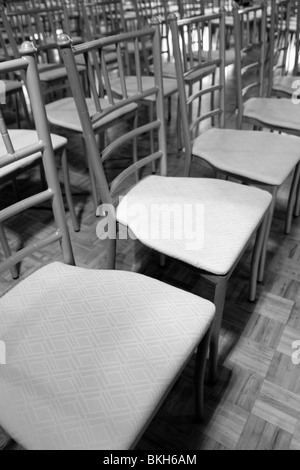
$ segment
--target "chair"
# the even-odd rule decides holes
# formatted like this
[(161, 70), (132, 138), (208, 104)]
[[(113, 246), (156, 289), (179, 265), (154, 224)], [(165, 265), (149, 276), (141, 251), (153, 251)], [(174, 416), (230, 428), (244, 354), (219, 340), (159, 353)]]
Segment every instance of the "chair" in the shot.
[[(300, 109), (292, 103), (292, 99), (286, 98), (279, 99), (266, 97), (264, 68), (266, 53), (266, 11), (264, 3), (240, 10), (236, 3), (233, 7), (236, 56), (237, 95), (238, 111), (239, 118), (236, 127), (241, 128), (243, 123), (247, 123), (262, 128), (266, 128), (291, 134), (300, 135), (300, 128), (299, 123), (300, 113)], [(244, 49), (253, 51), (252, 58), (250, 57), (245, 67), (242, 67), (241, 55)], [(250, 23), (256, 15), (258, 21), (250, 27)]]
[[(100, 27), (100, 31), (96, 32), (96, 27), (91, 29), (97, 33), (89, 36), (88, 40), (99, 38), (99, 33), (114, 34), (129, 31), (129, 29), (141, 29), (148, 25), (149, 19), (152, 13), (160, 15), (161, 22), (165, 13), (165, 8), (154, 5), (150, 2), (138, 2), (135, 0), (132, 2), (135, 13), (136, 22), (129, 27), (126, 21), (124, 9), (122, 0), (106, 1), (99, 3), (94, 3), (82, 6), (87, 12), (86, 16), (89, 18), (97, 18), (96, 24)], [(152, 74), (152, 45), (150, 41), (144, 41), (139, 44), (142, 59), (141, 64), (143, 68), (143, 81), (153, 81)], [(136, 85), (135, 71), (133, 65), (134, 61), (133, 55), (137, 52), (133, 42), (128, 42), (127, 46), (124, 50), (124, 54), (126, 59), (127, 69), (126, 81), (128, 85), (128, 91)], [(164, 96), (170, 100), (171, 96), (177, 93), (177, 84), (174, 76), (166, 75), (163, 81), (164, 89)], [(113, 92), (118, 96), (122, 93), (119, 86), (119, 80), (117, 79), (112, 87)], [(150, 98), (145, 103), (149, 108), (149, 112), (153, 113), (153, 104)], [(110, 19), (110, 23), (108, 26), (107, 15)]]
[[(96, 49), (88, 56), (84, 56), (84, 49), (77, 55), (77, 66), (79, 71), (83, 58), (87, 72), (85, 87), (86, 101), (90, 115), (93, 121), (93, 131), (97, 136), (98, 146), (101, 152), (105, 139), (105, 132), (109, 129), (117, 126), (125, 121), (129, 122), (130, 129), (136, 125), (137, 117), (137, 107), (135, 103), (129, 103), (128, 106), (117, 108), (111, 112), (110, 109), (113, 103), (118, 103), (118, 100), (113, 93), (106, 90), (105, 85), (102, 81), (95, 82), (95, 75), (101, 66), (104, 60), (110, 68), (112, 55), (116, 58), (116, 52), (111, 48), (105, 52), (101, 57)], [(86, 149), (86, 141), (80, 118), (77, 111), (75, 100), (72, 96), (68, 96), (49, 103), (46, 106), (47, 115), (49, 123), (57, 129), (66, 130), (73, 132), (82, 136), (84, 147), (83, 152), (86, 159), (89, 172), (91, 186), (91, 190), (95, 211), (96, 213), (99, 203), (99, 192), (97, 189), (88, 147)], [(133, 159), (135, 162), (136, 156), (135, 147), (133, 147)]]
[[(300, 174), (300, 139), (294, 136), (278, 135), (273, 133), (244, 130), (225, 129), (225, 73), (224, 56), (225, 52), (224, 11), (219, 14), (200, 16), (177, 21), (175, 15), (169, 16), (169, 22), (172, 33), (173, 46), (177, 75), (185, 148), (185, 156), (186, 160), (185, 171), (186, 176), (192, 174), (192, 159), (205, 161), (215, 169), (217, 173), (227, 177), (234, 178), (248, 184), (257, 184), (268, 189), (272, 195), (272, 201), (262, 257), (259, 280), (263, 281), (264, 261), (266, 256), (267, 242), (271, 226), (278, 190), (292, 174), (293, 175), (288, 203), (285, 228), (286, 232), (290, 232), (293, 211)], [(204, 86), (199, 91), (195, 91), (195, 87), (188, 89), (185, 84), (189, 76), (194, 76), (199, 68), (199, 62), (193, 63), (188, 56), (188, 51), (195, 49), (201, 50), (200, 34), (196, 33), (203, 30), (203, 23), (209, 28), (210, 21), (215, 23), (219, 20), (220, 38), (220, 50), (218, 62), (212, 57), (205, 62), (201, 62), (201, 67), (206, 68), (217, 64), (220, 73), (218, 83)], [(218, 94), (218, 99), (209, 99), (209, 105), (203, 106), (196, 112), (195, 101), (200, 99), (204, 101), (212, 95)], [(210, 126), (205, 123), (213, 118), (214, 126)], [(208, 59), (211, 53), (207, 51)], [(198, 130), (200, 125), (200, 134)]]
[[(214, 300), (216, 307), (216, 318), (213, 325), (212, 338), (210, 349), (210, 375), (213, 381), (217, 378), (218, 348), (218, 340), (228, 279), (250, 242), (253, 236), (257, 235), (254, 253), (250, 292), (252, 301), (255, 297), (257, 268), (262, 245), (264, 232), (272, 196), (267, 191), (215, 179), (201, 178), (167, 177), (167, 148), (163, 102), (159, 21), (155, 20), (152, 27), (91, 41), (79, 46), (72, 47), (69, 39), (63, 35), (60, 39), (61, 54), (69, 75), (70, 82), (98, 186), (101, 191), (100, 213), (105, 217), (98, 223), (98, 236), (106, 240), (109, 246), (108, 267), (113, 269), (115, 262), (117, 227), (120, 227), (119, 237), (126, 238), (127, 231), (145, 245), (162, 255), (172, 257), (198, 270), (199, 274), (210, 280), (215, 286)], [(155, 111), (150, 122), (145, 115), (141, 115), (138, 127), (120, 136), (103, 149), (100, 157), (93, 129), (93, 120), (90, 119), (76, 67), (76, 55), (84, 52), (86, 56), (96, 49), (102, 50), (113, 45), (116, 46), (119, 59), (119, 76), (123, 86), (123, 97), (117, 105), (112, 105), (109, 112), (133, 102), (142, 103), (148, 95), (155, 95)], [(153, 43), (154, 73), (154, 83), (147, 88), (142, 79), (142, 70), (140, 54), (135, 54), (137, 77), (136, 93), (126, 91), (126, 66), (122, 60), (122, 47), (126, 41), (134, 40), (138, 51), (138, 40), (149, 40)], [(103, 164), (127, 142), (136, 139), (144, 139), (147, 134), (155, 131), (155, 152), (141, 156), (137, 161), (122, 171), (111, 181), (107, 181)], [(106, 90), (111, 89), (110, 77), (105, 68), (105, 61), (102, 61), (102, 72), (97, 81), (103, 82)], [(158, 175), (147, 175), (147, 165), (151, 165), (154, 160), (158, 162)], [(134, 184), (133, 178), (137, 171), (144, 171), (144, 178)], [(113, 203), (118, 207), (115, 211)]]
[(161, 39), (162, 43), (161, 48), (163, 63), (163, 68), (166, 62), (170, 62), (171, 57), (169, 29), (168, 25), (167, 18), (170, 12), (168, 2), (164, 0), (160, 0), (153, 2), (150, 0), (144, 0), (140, 1), (134, 0), (132, 2), (135, 13), (137, 29), (141, 29), (151, 23), (152, 18), (156, 17), (160, 20), (161, 30)]
[[(27, 125), (30, 126), (30, 116), (25, 97), (23, 89), (23, 81), (11, 74), (5, 77), (1, 76), (1, 82), (5, 89), (5, 98), (7, 99), (8, 96), (12, 98), (16, 112), (16, 121), (19, 128), (21, 127), (21, 123), (22, 117), (27, 121)], [(2, 34), (0, 34), (0, 61), (6, 61), (9, 57), (9, 53), (6, 42), (3, 39)], [(23, 112), (23, 117), (21, 113), (20, 104), (21, 104)]]
[(12, 153), (9, 136), (2, 125), (2, 137), (7, 148), (7, 155), (0, 160), (1, 168), (33, 153), (41, 152), (48, 186), (46, 190), (0, 211), (0, 223), (40, 202), (51, 201), (57, 229), (38, 241), (34, 241), (0, 265), (2, 271), (53, 242), (60, 242), (64, 262), (53, 261), (25, 278), (0, 299), (0, 338), (6, 349), (6, 364), (0, 367), (0, 424), (20, 445), (31, 450), (119, 450), (133, 448), (187, 362), (197, 349), (197, 365), (195, 370), (196, 408), (198, 413), (202, 412), (203, 376), (211, 325), (215, 309), (212, 303), (192, 294), (139, 274), (123, 271), (95, 270), (76, 267), (65, 217), (47, 121), (32, 43), (23, 43), (21, 50), (22, 58), (0, 64), (0, 71), (24, 70), (37, 131), (37, 142)]
[[(43, 8), (22, 9), (18, 8), (10, 11), (5, 11), (2, 0), (0, 3), (0, 10), (2, 25), (1, 36), (2, 34), (2, 42), (6, 42), (10, 57), (5, 58), (19, 58), (19, 53), (18, 49), (22, 42), (29, 40), (33, 42), (38, 50), (40, 78), (44, 89), (44, 95), (47, 94), (47, 100), (52, 100), (59, 93), (64, 93), (68, 88), (66, 81), (66, 72), (60, 60), (56, 42), (59, 32), (66, 31), (70, 31), (66, 7), (58, 6)], [(81, 74), (84, 75), (85, 71), (84, 64), (81, 67)], [(81, 38), (74, 38), (74, 42), (81, 42)]]
[[(237, 128), (241, 129), (244, 123), (246, 123), (259, 129), (267, 129), (274, 131), (300, 136), (300, 111), (299, 107), (295, 106), (290, 98), (281, 98), (279, 99), (265, 96), (265, 74), (264, 70), (266, 43), (266, 12), (265, 3), (241, 10), (236, 3), (233, 8), (236, 57), (237, 99), (238, 114), (237, 123)], [(294, 208), (294, 216), (298, 216), (300, 211), (300, 185), (299, 183)], [(242, 66), (241, 55), (245, 49), (248, 51), (249, 60)], [(285, 231), (289, 233), (291, 224), (287, 224)], [(257, 24), (252, 22), (256, 15), (258, 20)], [(250, 19), (252, 23), (252, 29), (249, 23)], [(260, 264), (264, 265), (264, 258)]]
[[(291, 48), (291, 34), (289, 25), (293, 25), (291, 13), (291, 0), (279, 0), (281, 1), (272, 0), (271, 5), (269, 44), (270, 51), (268, 96), (286, 97), (291, 98), (295, 93), (294, 83), (299, 78), (296, 74), (295, 65), (293, 67), (295, 73), (291, 74), (290, 60)], [(298, 9), (296, 18), (299, 23), (300, 13)], [(295, 58), (298, 55), (297, 48), (298, 47), (295, 43)], [(296, 28), (294, 27), (296, 33)]]
[[(124, 10), (123, 2), (118, 0), (104, 0), (100, 2), (94, 0), (81, 4), (81, 10), (83, 23), (84, 39), (88, 41), (107, 35), (114, 34), (127, 31), (127, 23)], [(116, 60), (116, 55), (114, 51), (108, 50), (106, 54), (106, 61), (110, 61), (113, 67), (117, 67)], [(77, 63), (81, 63), (84, 64), (84, 57), (77, 57)], [(128, 71), (130, 67), (129, 58), (128, 58)]]

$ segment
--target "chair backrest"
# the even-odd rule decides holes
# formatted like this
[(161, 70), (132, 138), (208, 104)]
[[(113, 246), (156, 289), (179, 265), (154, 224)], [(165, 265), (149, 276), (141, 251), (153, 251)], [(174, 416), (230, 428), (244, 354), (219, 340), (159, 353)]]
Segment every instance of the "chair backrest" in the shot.
[(170, 60), (170, 44), (169, 29), (167, 19), (170, 12), (167, 0), (158, 0), (154, 2), (150, 0), (133, 0), (133, 4), (136, 16), (137, 22), (137, 28), (141, 29), (146, 26), (149, 25), (154, 17), (158, 18), (160, 23), (160, 31), (162, 44), (161, 49), (162, 54), (165, 56), (166, 60)]
[[(160, 162), (160, 173), (165, 176), (167, 172), (166, 134), (163, 101), (163, 87), (161, 69), (160, 40), (159, 25), (157, 21), (152, 27), (111, 36), (91, 41), (72, 47), (71, 40), (64, 34), (59, 39), (61, 53), (68, 75), (71, 88), (81, 122), (86, 146), (93, 168), (102, 203), (111, 205), (115, 194), (124, 180), (131, 175), (135, 175), (138, 170), (155, 161)], [(128, 130), (104, 148), (102, 148), (100, 156), (97, 142), (93, 128), (97, 122), (99, 126), (110, 115), (133, 103), (142, 106), (146, 98), (155, 96), (155, 112), (152, 120), (147, 121), (145, 113), (136, 128)], [(106, 178), (103, 163), (115, 152), (128, 142), (132, 142), (141, 135), (145, 140), (151, 131), (157, 135), (157, 146), (153, 153), (149, 153), (125, 169), (109, 184)], [(145, 40), (151, 41), (153, 45), (154, 65), (154, 78), (147, 87), (142, 80), (142, 67), (140, 53), (140, 43)], [(90, 116), (76, 63), (77, 54), (83, 54), (86, 58), (88, 77), (93, 99), (97, 112)], [(105, 55), (108, 49), (114, 49), (118, 58), (118, 77), (122, 94), (115, 100), (111, 85), (111, 76), (109, 72), (109, 66), (106, 62)], [(136, 79), (135, 87), (128, 91), (126, 80), (126, 65), (124, 61), (124, 48), (130, 41), (135, 48), (133, 56), (135, 61)], [(98, 82), (103, 82), (107, 97), (107, 105), (103, 110), (98, 98), (97, 87)], [(95, 54), (97, 54), (99, 67), (93, 68)]]
[(196, 0), (182, 0), (180, 1), (178, 0), (178, 8), (180, 16), (181, 19), (194, 16), (204, 15), (204, 2), (201, 0), (202, 1)]
[(125, 20), (122, 0), (102, 0), (101, 2), (93, 0), (88, 0), (90, 1), (83, 2), (81, 6), (83, 18), (84, 30), (84, 38), (89, 41), (106, 35), (122, 33), (126, 31), (126, 24)]
[(65, 4), (36, 8), (25, 8), (5, 9), (1, 0), (0, 4), (1, 12), (1, 19), (10, 47), (14, 54), (15, 58), (19, 57), (18, 49), (22, 42), (27, 41), (32, 42), (38, 51), (39, 61), (44, 63), (55, 62), (60, 62), (57, 45), (57, 36), (63, 32), (71, 35), (70, 27), (67, 9)]
[(296, 76), (297, 75), (299, 74), (299, 60), (300, 46), (299, 42), (300, 32), (300, 9), (299, 0), (294, 0), (292, 4), (291, 10), (290, 25), (290, 33), (295, 33), (293, 34), (292, 34), (294, 38), (294, 48), (295, 46), (294, 55), (294, 63), (292, 71), (292, 74)]
[(7, 128), (0, 104), (0, 130), (7, 153), (0, 156), (0, 168), (4, 167), (29, 156), (40, 153), (45, 173), (48, 188), (0, 210), (0, 227), (2, 231), (4, 222), (11, 217), (16, 216), (25, 210), (47, 201), (51, 202), (57, 228), (54, 233), (43, 237), (39, 234), (39, 239), (35, 239), (25, 247), (21, 249), (0, 263), (0, 271), (10, 268), (35, 251), (39, 250), (52, 243), (57, 242), (61, 243), (64, 262), (74, 264), (73, 254), (64, 209), (59, 180), (58, 179), (56, 166), (43, 98), (41, 90), (35, 55), (36, 50), (31, 42), (24, 42), (20, 50), (21, 58), (0, 63), (0, 74), (11, 72), (15, 73), (22, 70), (30, 102), (36, 130), (36, 143), (30, 145), (26, 144), (26, 137), (24, 137), (24, 147), (15, 149), (10, 136), (10, 132)]
[(287, 59), (289, 44), (289, 27), (291, 15), (291, 0), (271, 0), (271, 4), (269, 29), (269, 81), (268, 96), (270, 96), (272, 91), (272, 86), (274, 73), (279, 70), (280, 75), (286, 75)]
[[(219, 127), (224, 127), (225, 103), (225, 11), (222, 7), (218, 13), (198, 16), (179, 20), (173, 13), (169, 17), (169, 22), (172, 34), (173, 48), (178, 86), (180, 109), (185, 148), (185, 174), (188, 175), (190, 170), (192, 154), (192, 142), (198, 132), (199, 126), (207, 120), (214, 122), (218, 121)], [(216, 23), (219, 27), (218, 41), (214, 36)], [(211, 80), (218, 67), (218, 81)], [(219, 99), (214, 99), (217, 94)], [(201, 81), (205, 79), (205, 85)]]
[(242, 126), (243, 106), (243, 102), (251, 96), (263, 96), (265, 93), (264, 87), (265, 81), (264, 68), (266, 57), (266, 41), (267, 29), (266, 25), (267, 13), (265, 1), (261, 3), (247, 8), (241, 8), (236, 2), (233, 6), (234, 28), (235, 54), (236, 85), (237, 97), (237, 110), (238, 112), (237, 125), (238, 130)]

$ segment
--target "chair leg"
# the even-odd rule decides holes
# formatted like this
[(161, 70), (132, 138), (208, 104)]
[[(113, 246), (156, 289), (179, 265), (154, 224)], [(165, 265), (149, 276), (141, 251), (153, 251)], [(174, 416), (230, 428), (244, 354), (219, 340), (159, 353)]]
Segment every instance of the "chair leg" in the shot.
[(269, 221), (269, 212), (268, 212), (261, 223), (261, 224), (257, 230), (255, 243), (252, 256), (251, 267), (250, 279), (249, 286), (249, 301), (255, 301), (256, 298), (257, 284), (259, 276), (259, 268), (262, 254), (262, 250), (267, 248), (267, 244), (264, 244), (265, 239), (268, 238), (266, 232), (268, 227)]
[(227, 286), (228, 278), (226, 277), (219, 276), (215, 285), (214, 302), (216, 308), (216, 312), (214, 321), (212, 326), (212, 330), (210, 344), (210, 351), (209, 355), (210, 359), (209, 380), (214, 383), (217, 379), (218, 363), (218, 357), (219, 337), (224, 308)]
[(296, 217), (298, 217), (300, 212), (300, 179), (299, 182), (297, 192), (296, 202), (295, 206), (294, 215)]
[(44, 189), (42, 190), (46, 190), (48, 187), (46, 179), (44, 167), (42, 161), (39, 164), (40, 177), (41, 181), (41, 187)]
[(172, 121), (171, 120), (172, 112), (171, 105), (172, 105), (171, 101), (171, 97), (170, 95), (167, 99), (168, 103), (168, 122)]
[(297, 202), (297, 198), (299, 198), (300, 178), (300, 163), (298, 163), (294, 172), (293, 179), (291, 186), (289, 195), (287, 212), (286, 219), (285, 229), (285, 233), (288, 234), (290, 233), (294, 207), (296, 210)]
[(265, 267), (267, 248), (268, 241), (271, 227), (272, 223), (273, 217), (276, 201), (276, 199), (278, 188), (276, 187), (271, 190), (273, 196), (269, 210), (269, 216), (268, 214), (266, 225), (264, 238), (263, 243), (260, 260), (259, 262), (258, 275), (258, 281), (261, 282), (263, 281)]
[(65, 147), (64, 149), (61, 156), (62, 171), (63, 171), (64, 186), (66, 197), (71, 218), (74, 231), (77, 232), (80, 230), (79, 224), (76, 215), (73, 202), (70, 183), (69, 171), (67, 159), (67, 153)]
[(116, 255), (116, 238), (108, 238), (107, 241), (107, 268), (108, 270), (112, 270), (115, 269)]
[[(5, 233), (2, 225), (0, 222), (0, 244), (1, 244), (6, 258), (10, 258), (11, 256), (11, 252)], [(11, 274), (13, 279), (17, 279), (19, 276), (16, 266), (12, 266), (10, 269)]]
[(28, 109), (28, 108), (23, 90), (21, 90), (20, 95), (20, 100), (21, 100), (24, 113), (24, 115), (25, 119), (28, 124), (29, 128), (33, 128), (33, 119), (30, 115)]
[(195, 415), (196, 421), (201, 421), (203, 418), (204, 412), (204, 386), (203, 388), (204, 381), (205, 369), (207, 361), (208, 352), (210, 339), (211, 335), (211, 327), (205, 335), (202, 340), (197, 349), (196, 356), (196, 360), (194, 374), (194, 382), (195, 404)]

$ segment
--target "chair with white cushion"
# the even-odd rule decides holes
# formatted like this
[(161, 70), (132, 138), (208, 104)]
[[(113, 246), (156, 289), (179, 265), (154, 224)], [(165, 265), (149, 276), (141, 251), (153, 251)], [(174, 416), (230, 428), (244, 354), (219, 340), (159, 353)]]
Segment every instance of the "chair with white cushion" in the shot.
[[(153, 26), (143, 29), (87, 42), (79, 46), (72, 46), (69, 38), (65, 34), (60, 37), (61, 54), (66, 67), (77, 108), (101, 197), (100, 213), (105, 216), (101, 224), (100, 236), (107, 239), (109, 246), (108, 267), (113, 268), (115, 263), (117, 228), (123, 226), (144, 244), (164, 256), (169, 256), (198, 270), (199, 275), (209, 279), (215, 286), (216, 317), (212, 331), (210, 372), (213, 379), (217, 378), (218, 354), (218, 342), (226, 292), (227, 283), (234, 269), (253, 238), (257, 235), (253, 258), (250, 293), (251, 300), (255, 299), (257, 270), (271, 201), (271, 195), (263, 190), (230, 182), (207, 178), (171, 177), (167, 176), (167, 146), (163, 100), (160, 29), (158, 20), (154, 20)], [(150, 95), (154, 96), (155, 110), (149, 122), (145, 114), (141, 116), (137, 127), (117, 138), (99, 153), (93, 127), (93, 120), (90, 119), (76, 65), (76, 55), (83, 53), (87, 56), (97, 49), (100, 56), (105, 48), (114, 45), (118, 54), (119, 74), (123, 94), (118, 103), (110, 106), (110, 112), (134, 102), (139, 106)], [(153, 45), (154, 77), (152, 84), (143, 83), (139, 53), (135, 55), (136, 65), (136, 92), (127, 92), (126, 83), (126, 66), (123, 62), (122, 49), (125, 43), (133, 40), (138, 45), (139, 40), (151, 40)], [(111, 182), (107, 180), (103, 163), (108, 160), (128, 142), (147, 138), (150, 132), (155, 133), (155, 151), (149, 154), (145, 149), (136, 162), (121, 171)], [(103, 82), (107, 91), (111, 88), (110, 77), (102, 60), (102, 70), (97, 82)], [(157, 163), (158, 170), (156, 175), (149, 175), (149, 167), (153, 162)], [(145, 177), (134, 184), (132, 180), (137, 171), (143, 172)], [(123, 239), (123, 231), (119, 234)]]
[(1, 272), (53, 243), (61, 244), (64, 262), (51, 262), (27, 277), (0, 298), (0, 337), (2, 349), (0, 375), (0, 424), (11, 437), (27, 450), (121, 450), (133, 448), (188, 361), (197, 350), (195, 376), (196, 391), (195, 398), (197, 415), (201, 415), (203, 406), (203, 379), (211, 326), (216, 309), (212, 303), (192, 294), (139, 274), (124, 271), (88, 269), (75, 266), (54, 157), (32, 44), (24, 43), (21, 49), (22, 58), (0, 64), (0, 72), (24, 70), (38, 137), (30, 145), (14, 150), (5, 126), (1, 126), (2, 137), (8, 153), (0, 158), (0, 168), (39, 152), (42, 156), (48, 188), (0, 211), (0, 224), (37, 204), (48, 201), (52, 204), (56, 227), (37, 239), (33, 234), (27, 245), (0, 264)]
[[(291, 98), (295, 93), (294, 82), (299, 79), (296, 74), (290, 73), (293, 72), (290, 57), (291, 50), (290, 31), (290, 27), (295, 28), (294, 34), (296, 34), (296, 25), (299, 21), (300, 13), (298, 9), (295, 22), (291, 14), (292, 1), (288, 0), (271, 0), (271, 9), (269, 29), (269, 73), (268, 96), (286, 97)], [(298, 45), (295, 49), (296, 56)]]
[[(284, 97), (280, 98), (268, 96), (265, 75), (266, 44), (267, 32), (266, 24), (267, 16), (266, 4), (263, 2), (240, 11), (238, 4), (234, 4), (233, 8), (236, 57), (235, 69), (236, 73), (237, 93), (237, 128), (242, 129), (243, 124), (247, 124), (259, 129), (266, 129), (273, 132), (284, 133), (300, 137), (300, 108), (294, 104), (291, 98)], [(300, 183), (299, 182), (296, 198), (293, 200), (294, 206), (290, 208), (294, 216), (298, 216), (300, 209)], [(242, 60), (245, 49), (247, 53), (249, 60), (244, 64)], [(258, 18), (254, 29), (249, 27), (251, 21), (253, 25), (253, 17)], [(265, 256), (262, 256), (260, 272), (264, 270)], [(289, 222), (286, 227), (286, 232), (289, 233), (291, 225)], [(288, 221), (291, 222), (291, 217), (289, 217)], [(265, 249), (262, 253), (266, 253)]]
[[(230, 178), (234, 178), (244, 183), (257, 185), (268, 189), (273, 195), (262, 258), (265, 259), (268, 239), (278, 191), (283, 184), (291, 177), (291, 181), (286, 214), (285, 232), (289, 233), (291, 226), (292, 218), (300, 172), (300, 138), (293, 136), (247, 130), (225, 129), (225, 95), (226, 91), (225, 68), (225, 42), (224, 11), (219, 11), (221, 13), (177, 20), (174, 14), (168, 18), (172, 34), (173, 45), (179, 92), (179, 97), (182, 119), (186, 158), (185, 175), (193, 175), (192, 162), (200, 159), (205, 161), (215, 169), (217, 173)], [(198, 91), (195, 86), (191, 89), (186, 88), (185, 84), (189, 76), (194, 76), (199, 68), (198, 64), (187, 59), (187, 51), (192, 50), (192, 46), (200, 48), (196, 39), (201, 37), (197, 32), (203, 30), (203, 24), (209, 25), (212, 21), (218, 23), (220, 32), (220, 49), (218, 58), (210, 56), (208, 51), (206, 61), (202, 63), (203, 68), (214, 66), (216, 60), (220, 72), (218, 82), (214, 84), (207, 84)], [(218, 99), (208, 99), (209, 103), (199, 109), (196, 104), (200, 97), (203, 101), (218, 93)], [(263, 281), (264, 267), (262, 262), (258, 280)], [(213, 117), (213, 126), (206, 124)]]

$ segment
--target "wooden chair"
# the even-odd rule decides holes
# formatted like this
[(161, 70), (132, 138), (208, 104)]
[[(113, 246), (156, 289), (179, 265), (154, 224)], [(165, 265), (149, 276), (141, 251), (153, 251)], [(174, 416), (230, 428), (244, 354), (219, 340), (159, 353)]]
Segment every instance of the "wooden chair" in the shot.
[(215, 309), (213, 304), (192, 294), (139, 274), (123, 271), (95, 270), (76, 267), (67, 226), (35, 58), (32, 43), (24, 43), (21, 49), (22, 58), (0, 64), (0, 72), (24, 69), (37, 132), (36, 143), (13, 152), (5, 126), (1, 127), (2, 137), (7, 148), (7, 155), (0, 159), (1, 168), (37, 152), (42, 153), (48, 189), (0, 211), (0, 223), (40, 202), (51, 201), (57, 229), (43, 238), (29, 240), (28, 245), (0, 265), (2, 271), (53, 242), (61, 244), (64, 262), (52, 262), (26, 277), (0, 299), (0, 338), (6, 349), (6, 364), (0, 366), (0, 423), (10, 436), (26, 449), (37, 450), (121, 450), (133, 448), (188, 361), (197, 349), (195, 376), (195, 400), (197, 413), (201, 415), (203, 404), (203, 377), (209, 340), (210, 329)]
[[(236, 54), (237, 102), (238, 111), (237, 128), (241, 129), (244, 123), (248, 123), (256, 128), (261, 129), (265, 128), (270, 130), (300, 136), (300, 108), (294, 104), (290, 98), (282, 98), (278, 99), (267, 96), (267, 88), (265, 84), (265, 73), (264, 69), (266, 53), (266, 12), (265, 3), (241, 10), (236, 3), (233, 8), (234, 18), (234, 27)], [(300, 209), (300, 185), (299, 183), (294, 209), (294, 215), (298, 217)], [(248, 51), (249, 60), (242, 64), (242, 55), (244, 50)], [(288, 234), (291, 225), (287, 225), (285, 230)], [(262, 267), (264, 264), (264, 259), (262, 259)], [(252, 24), (250, 28), (250, 20)]]
[[(101, 213), (108, 215), (100, 222), (99, 229), (109, 245), (108, 267), (112, 268), (115, 264), (116, 236), (118, 226), (124, 226), (142, 243), (164, 256), (169, 256), (198, 269), (199, 275), (206, 277), (215, 285), (216, 318), (213, 327), (211, 347), (211, 375), (214, 380), (217, 375), (218, 340), (228, 279), (253, 236), (258, 233), (254, 256), (250, 290), (253, 301), (255, 295), (257, 270), (271, 198), (269, 192), (218, 179), (173, 177), (167, 177), (167, 147), (164, 116), (162, 75), (160, 45), (161, 45), (159, 24), (156, 20), (151, 28), (134, 31), (85, 43), (81, 46), (72, 47), (67, 37), (62, 36), (60, 40), (61, 54), (68, 72), (71, 85), (98, 186), (101, 191)], [(148, 95), (154, 95), (155, 110), (149, 122), (143, 115), (137, 128), (120, 136), (103, 149), (100, 158), (96, 139), (93, 130), (93, 119), (90, 119), (76, 67), (76, 55), (83, 52), (87, 55), (96, 49), (102, 50), (116, 44), (119, 60), (119, 75), (123, 88), (123, 97), (117, 105), (111, 104), (110, 112), (129, 103), (142, 103)], [(138, 52), (138, 40), (152, 39), (155, 70), (154, 82), (145, 84), (142, 79), (142, 68), (139, 54), (135, 53), (137, 77), (136, 93), (126, 91), (126, 67), (122, 60), (122, 45), (133, 38)], [(106, 178), (103, 164), (127, 142), (138, 138), (144, 139), (147, 133), (155, 131), (156, 144), (154, 153), (146, 154), (120, 173), (109, 183)], [(146, 171), (153, 161), (158, 161), (159, 174), (148, 176), (133, 184), (132, 177), (139, 171)], [(99, 82), (103, 80), (107, 91), (111, 87), (109, 75), (105, 69), (105, 61), (102, 61), (103, 67)], [(200, 232), (204, 228), (203, 239), (201, 233), (193, 233), (194, 227), (198, 227)], [(204, 221), (199, 220), (202, 209), (204, 210)], [(116, 211), (111, 209), (113, 202), (118, 205)], [(189, 213), (184, 215), (185, 209)]]
[[(179, 92), (186, 163), (185, 168), (185, 176), (192, 174), (192, 161), (200, 159), (215, 168), (217, 174), (239, 180), (244, 183), (256, 184), (269, 190), (272, 195), (272, 201), (269, 220), (266, 229), (265, 240), (258, 280), (263, 281), (264, 261), (266, 256), (267, 242), (271, 226), (278, 191), (288, 178), (293, 175), (291, 184), (286, 217), (285, 232), (290, 233), (292, 217), (300, 174), (300, 141), (297, 137), (257, 131), (225, 129), (225, 95), (226, 91), (225, 68), (225, 51), (224, 10), (218, 14), (201, 16), (178, 21), (174, 15), (169, 18), (172, 33), (173, 45)], [(201, 33), (204, 24), (208, 24), (219, 21), (220, 37), (219, 59), (210, 55), (210, 41), (206, 57), (206, 62), (198, 61), (194, 63), (187, 58), (187, 50), (192, 51), (192, 46), (201, 52)], [(185, 86), (187, 79), (196, 75), (200, 65), (204, 68), (218, 65), (219, 77), (217, 83), (206, 83), (199, 90), (194, 87), (189, 88)], [(205, 103), (201, 108), (197, 107), (194, 102), (200, 99)], [(213, 120), (213, 126), (206, 123)], [(217, 94), (219, 99), (214, 99)]]

